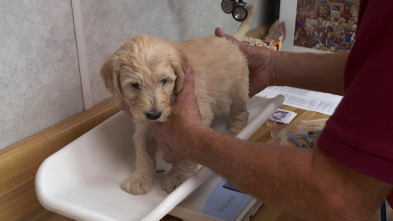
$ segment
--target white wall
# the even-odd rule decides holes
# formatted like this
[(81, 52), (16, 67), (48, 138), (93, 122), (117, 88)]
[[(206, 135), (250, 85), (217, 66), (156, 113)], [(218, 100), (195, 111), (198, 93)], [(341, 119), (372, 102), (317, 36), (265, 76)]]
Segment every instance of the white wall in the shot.
[[(197, 37), (214, 34), (215, 27), (221, 27), (228, 33), (232, 33), (237, 29), (238, 23), (229, 15), (223, 13), (220, 7), (221, 0), (118, 0), (114, 1), (102, 0), (33, 0), (29, 1), (20, 0), (0, 1), (0, 141), (1, 149), (78, 113), (82, 111), (87, 107), (97, 104), (107, 99), (111, 96), (105, 89), (98, 74), (101, 66), (107, 56), (115, 50), (123, 43), (131, 38), (141, 34), (150, 34), (173, 41), (178, 42)], [(257, 12), (252, 24), (252, 28), (272, 19), (274, 0), (257, 1)], [(76, 35), (75, 22), (82, 24), (83, 28)], [(77, 42), (80, 47), (83, 42), (83, 51), (78, 51)], [(86, 72), (80, 72), (80, 67), (85, 67)], [(73, 20), (79, 14), (82, 19)], [(83, 96), (83, 91), (90, 96)], [(75, 7), (79, 1), (80, 7)]]

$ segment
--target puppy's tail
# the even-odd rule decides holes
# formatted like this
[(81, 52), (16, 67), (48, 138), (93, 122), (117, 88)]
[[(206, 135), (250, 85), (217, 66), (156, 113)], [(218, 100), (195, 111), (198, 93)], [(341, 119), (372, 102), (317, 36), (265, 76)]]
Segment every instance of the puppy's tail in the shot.
[(238, 29), (234, 34), (233, 37), (234, 37), (238, 40), (241, 41), (245, 39), (246, 32), (249, 30), (250, 24), (252, 20), (254, 13), (255, 4), (254, 2), (250, 4), (250, 6), (248, 10), (248, 16), (240, 25)]

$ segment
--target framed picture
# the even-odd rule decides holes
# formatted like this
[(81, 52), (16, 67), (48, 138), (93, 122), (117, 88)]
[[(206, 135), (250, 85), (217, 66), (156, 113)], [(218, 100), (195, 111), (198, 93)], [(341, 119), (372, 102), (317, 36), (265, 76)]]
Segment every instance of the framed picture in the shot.
[(331, 16), (335, 17), (336, 19), (340, 18), (341, 12), (341, 5), (333, 4), (332, 7), (331, 12)]
[(300, 10), (302, 10), (305, 16), (309, 16), (313, 14), (314, 14), (315, 17), (316, 0), (304, 0), (303, 5), (299, 5), (301, 6), (297, 8)]
[(325, 19), (327, 19), (330, 15), (330, 6), (328, 5), (319, 5), (318, 8), (317, 13), (317, 17), (321, 17)]
[(290, 0), (281, 0), (280, 9), (280, 20), (285, 22), (286, 32), (286, 37), (282, 46), (282, 51), (303, 52), (326, 53), (333, 52), (341, 52), (350, 51), (356, 39), (357, 20), (359, 4), (359, 0), (300, 0), (296, 1)]

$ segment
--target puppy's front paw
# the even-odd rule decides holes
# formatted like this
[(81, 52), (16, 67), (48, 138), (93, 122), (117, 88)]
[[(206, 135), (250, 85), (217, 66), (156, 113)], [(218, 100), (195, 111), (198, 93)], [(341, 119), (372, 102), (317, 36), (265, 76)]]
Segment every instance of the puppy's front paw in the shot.
[(168, 193), (170, 193), (173, 191), (185, 181), (188, 177), (177, 173), (170, 173), (164, 177), (161, 183), (161, 188)]
[(122, 188), (127, 192), (134, 195), (143, 195), (148, 193), (151, 191), (153, 183), (153, 178), (145, 175), (140, 175), (134, 174), (132, 175), (123, 181)]

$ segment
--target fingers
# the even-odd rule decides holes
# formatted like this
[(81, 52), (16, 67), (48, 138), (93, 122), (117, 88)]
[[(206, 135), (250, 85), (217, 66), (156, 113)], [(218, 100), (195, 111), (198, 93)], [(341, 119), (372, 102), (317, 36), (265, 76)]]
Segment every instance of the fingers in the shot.
[(163, 130), (166, 129), (159, 126), (158, 127), (158, 123), (155, 123), (151, 124), (151, 127), (153, 135), (156, 139), (158, 147), (163, 150), (164, 153), (163, 158), (165, 161), (170, 163), (180, 159), (182, 158), (181, 155), (177, 154), (177, 151), (174, 151), (167, 142), (168, 142), (167, 139), (169, 139), (162, 134), (164, 133)]
[(122, 110), (129, 116), (132, 117), (132, 115), (130, 111), (130, 107), (124, 100), (119, 104), (121, 105), (119, 105)]
[(182, 155), (183, 151), (179, 151), (179, 149), (173, 148), (177, 145), (172, 143), (174, 138), (172, 133), (168, 137), (168, 133), (167, 132), (171, 130), (171, 129), (161, 123), (153, 123), (149, 126), (151, 127), (151, 131), (156, 140), (156, 142), (158, 146), (163, 152), (163, 159), (167, 162), (171, 163), (184, 158)]
[(174, 155), (167, 153), (169, 152), (164, 152), (163, 157), (164, 161), (169, 162), (167, 163), (172, 163), (181, 159), (182, 159), (181, 157)]

